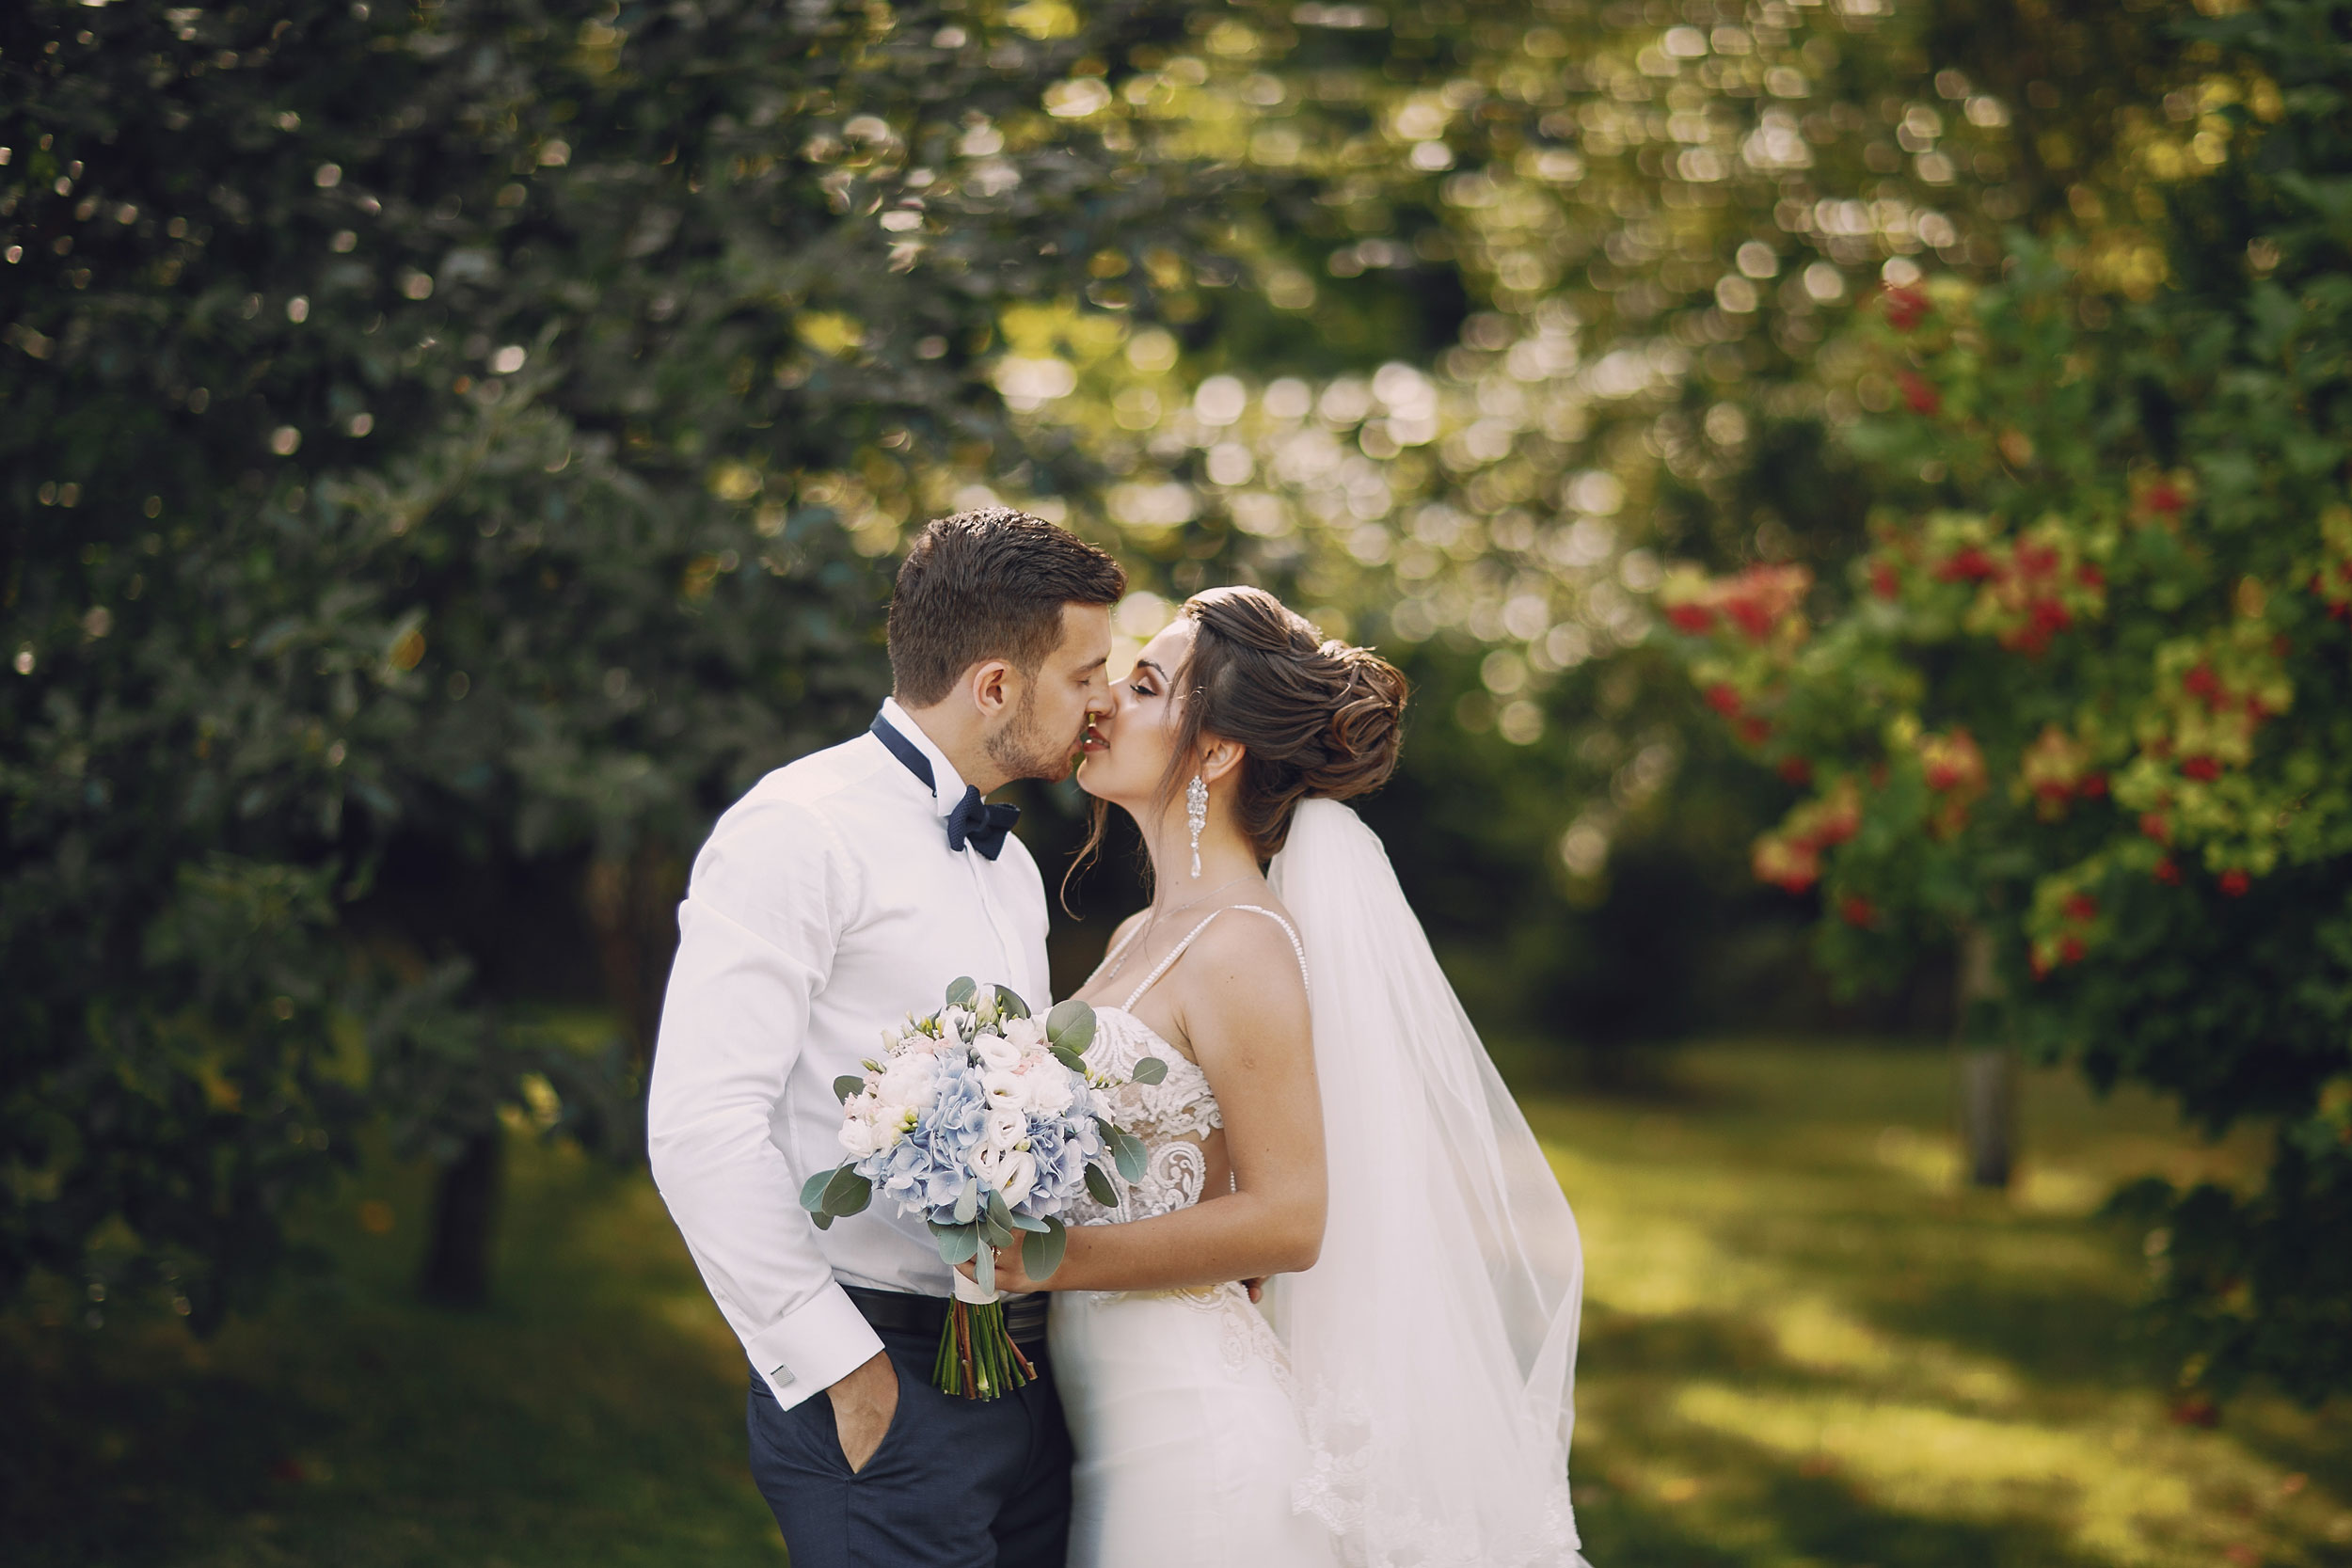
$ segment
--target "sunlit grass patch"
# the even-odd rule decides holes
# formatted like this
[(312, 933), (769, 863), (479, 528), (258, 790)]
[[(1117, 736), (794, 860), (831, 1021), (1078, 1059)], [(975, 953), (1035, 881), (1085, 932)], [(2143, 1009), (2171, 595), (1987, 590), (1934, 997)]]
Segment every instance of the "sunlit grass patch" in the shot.
[(2138, 1238), (2096, 1216), (2107, 1191), (2141, 1171), (2232, 1179), (2260, 1164), (2259, 1138), (2206, 1146), (2143, 1097), (2100, 1102), (2066, 1074), (2031, 1075), (2023, 1102), (2025, 1158), (2010, 1195), (1967, 1190), (1948, 1120), (1950, 1061), (1936, 1052), (1773, 1046), (1700, 1048), (1681, 1056), (1684, 1099), (1633, 1106), (1565, 1097), (1529, 1104), (1586, 1234), (1588, 1303), (1574, 1470), (1591, 1560), (1779, 1564), (2124, 1565), (2316, 1563), (2352, 1560), (2352, 1477), (2342, 1414), (2312, 1416), (2270, 1397), (2242, 1401), (2217, 1432), (2173, 1424), (2131, 1346), (2130, 1314), (2145, 1274)]

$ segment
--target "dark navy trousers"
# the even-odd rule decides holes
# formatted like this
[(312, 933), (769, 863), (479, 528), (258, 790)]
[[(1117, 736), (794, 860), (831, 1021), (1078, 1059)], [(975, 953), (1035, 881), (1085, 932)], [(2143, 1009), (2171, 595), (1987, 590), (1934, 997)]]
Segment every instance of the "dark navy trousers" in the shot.
[(793, 1568), (1064, 1568), (1070, 1527), (1072, 1448), (1043, 1344), (1023, 1348), (1041, 1374), (1035, 1383), (992, 1402), (944, 1395), (930, 1385), (936, 1336), (881, 1333), (898, 1375), (899, 1401), (882, 1443), (862, 1471), (851, 1473), (842, 1451), (830, 1399), (821, 1391), (786, 1411), (758, 1376), (751, 1378), (748, 1419), (751, 1472), (782, 1528)]

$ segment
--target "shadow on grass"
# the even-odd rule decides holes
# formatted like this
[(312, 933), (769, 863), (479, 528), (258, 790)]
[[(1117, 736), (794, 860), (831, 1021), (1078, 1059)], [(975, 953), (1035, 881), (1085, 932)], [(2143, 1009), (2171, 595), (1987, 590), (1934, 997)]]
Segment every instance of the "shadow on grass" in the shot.
[(355, 1219), (363, 1199), (421, 1217), (424, 1193), (410, 1177), (376, 1171), (325, 1218), (345, 1266), (334, 1287), (290, 1291), (264, 1318), (233, 1324), (214, 1344), (194, 1344), (172, 1323), (124, 1323), (95, 1332), (9, 1324), (0, 1336), (0, 1532), (11, 1568), (98, 1565), (425, 1565), (779, 1564), (785, 1556), (775, 1528), (744, 1472), (741, 1354), (712, 1310), (647, 1182), (589, 1165), (576, 1154), (518, 1144), (493, 1306), (460, 1315), (415, 1305), (409, 1284), (416, 1227), (369, 1237)]

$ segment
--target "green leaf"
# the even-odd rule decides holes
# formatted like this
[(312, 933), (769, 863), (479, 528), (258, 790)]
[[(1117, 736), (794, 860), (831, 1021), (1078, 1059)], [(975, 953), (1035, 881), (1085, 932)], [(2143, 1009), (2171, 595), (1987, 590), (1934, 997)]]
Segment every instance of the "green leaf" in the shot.
[(993, 1291), (994, 1287), (994, 1261), (993, 1250), (987, 1246), (977, 1249), (975, 1259), (977, 1282), (983, 1291)]
[(1138, 1060), (1131, 1073), (1131, 1082), (1144, 1085), (1156, 1085), (1164, 1081), (1168, 1070), (1167, 1062), (1154, 1056), (1148, 1056)]
[(819, 1230), (828, 1230), (835, 1216), (820, 1211), (813, 1213), (812, 1218), (815, 1225)]
[(864, 1090), (865, 1081), (862, 1075), (845, 1075), (834, 1078), (832, 1087), (838, 1101), (844, 1101)]
[(872, 1190), (870, 1180), (846, 1164), (836, 1169), (822, 1194), (823, 1209), (830, 1214), (844, 1217), (863, 1212), (869, 1205)]
[(821, 1170), (812, 1175), (804, 1183), (800, 1196), (801, 1206), (812, 1212), (821, 1212), (823, 1207), (823, 1195), (827, 1186), (837, 1172), (837, 1168)]
[(973, 1226), (942, 1226), (934, 1224), (930, 1227), (943, 1261), (951, 1267), (972, 1259), (978, 1250), (979, 1239), (977, 1227)]
[(993, 1187), (987, 1192), (987, 1215), (991, 1223), (999, 1228), (1009, 1233), (1013, 1223), (1011, 1212), (1001, 1193)]
[(1057, 1219), (1048, 1219), (1041, 1229), (1027, 1236), (1023, 1244), (1023, 1267), (1031, 1279), (1041, 1282), (1049, 1278), (1057, 1270), (1066, 1250), (1067, 1239), (1066, 1227)]
[(1073, 1071), (1083, 1074), (1086, 1070), (1086, 1066), (1081, 1056), (1075, 1052), (1064, 1046), (1057, 1044), (1049, 1046), (1049, 1052), (1056, 1059)]
[(1109, 1175), (1099, 1166), (1090, 1162), (1085, 1166), (1084, 1174), (1087, 1189), (1090, 1197), (1099, 1205), (1107, 1209), (1117, 1208), (1119, 1200), (1117, 1191), (1113, 1186)]
[(1015, 1211), (1010, 1213), (1010, 1222), (1014, 1229), (1030, 1232), (1040, 1232), (1046, 1228), (1049, 1222), (1043, 1218), (1027, 1215)]
[(963, 1189), (958, 1196), (954, 1209), (955, 1222), (960, 1225), (971, 1224), (977, 1212), (978, 1200), (978, 1190), (977, 1180), (968, 1178)]
[(969, 976), (961, 976), (950, 983), (946, 991), (945, 1006), (968, 1008), (977, 993), (977, 983)]
[(1046, 1033), (1050, 1045), (1082, 1055), (1089, 1048), (1096, 1036), (1097, 1022), (1095, 1012), (1088, 1003), (1072, 997), (1057, 1005), (1047, 1015)]
[(1148, 1151), (1140, 1140), (1123, 1131), (1114, 1128), (1112, 1141), (1113, 1157), (1121, 1177), (1130, 1183), (1139, 1182), (1145, 1175), (1148, 1164)]
[(1031, 1016), (1030, 1010), (1025, 1000), (1009, 988), (1000, 984), (993, 987), (1001, 1016), (1027, 1019)]

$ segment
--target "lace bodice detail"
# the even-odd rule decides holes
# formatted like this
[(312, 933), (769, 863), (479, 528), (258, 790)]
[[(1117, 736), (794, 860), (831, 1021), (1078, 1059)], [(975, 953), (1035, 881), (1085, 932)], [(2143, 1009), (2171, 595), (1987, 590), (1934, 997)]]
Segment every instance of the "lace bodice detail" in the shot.
[(1144, 1179), (1131, 1185), (1114, 1179), (1114, 1185), (1123, 1189), (1120, 1204), (1112, 1210), (1081, 1198), (1067, 1216), (1072, 1224), (1088, 1225), (1143, 1219), (1187, 1207), (1201, 1199), (1207, 1166), (1201, 1145), (1223, 1122), (1204, 1071), (1122, 1007), (1097, 1010), (1097, 1036), (1087, 1054), (1089, 1066), (1114, 1078), (1124, 1078), (1144, 1057), (1156, 1057), (1167, 1064), (1168, 1075), (1156, 1085), (1127, 1084), (1110, 1094), (1112, 1120), (1144, 1143), (1148, 1157)]
[[(1183, 954), (1220, 911), (1213, 911), (1135, 989), (1120, 1006), (1096, 1008), (1097, 1035), (1086, 1056), (1091, 1069), (1123, 1080), (1144, 1057), (1155, 1057), (1167, 1064), (1167, 1076), (1155, 1085), (1126, 1084), (1110, 1094), (1112, 1120), (1145, 1144), (1148, 1161), (1143, 1180), (1131, 1185), (1114, 1178), (1120, 1202), (1109, 1209), (1081, 1197), (1065, 1215), (1070, 1224), (1091, 1225), (1146, 1219), (1197, 1204), (1203, 1195), (1207, 1164), (1202, 1144), (1223, 1123), (1216, 1101), (1203, 1071), (1129, 1010)], [(1230, 907), (1264, 915), (1279, 923), (1298, 956), (1303, 977), (1306, 968), (1296, 934), (1281, 917), (1253, 905)]]

